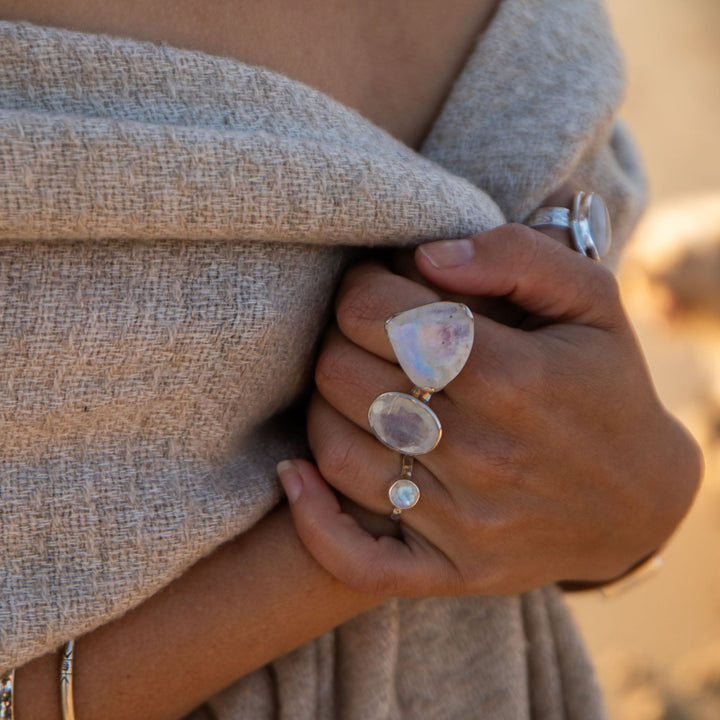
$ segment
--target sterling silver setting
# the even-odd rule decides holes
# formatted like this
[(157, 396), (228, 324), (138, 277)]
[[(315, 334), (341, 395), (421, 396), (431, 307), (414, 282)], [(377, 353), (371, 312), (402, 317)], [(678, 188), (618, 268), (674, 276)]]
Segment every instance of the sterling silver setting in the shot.
[(599, 194), (579, 191), (575, 194), (572, 209), (557, 207), (540, 207), (528, 216), (523, 224), (534, 228), (547, 226), (569, 229), (575, 250), (581, 254), (598, 261), (607, 256), (612, 242), (612, 234), (610, 217), (605, 203)]
[(385, 322), (385, 329), (398, 362), (414, 386), (410, 393), (396, 392), (381, 393), (372, 402), (368, 411), (368, 424), (375, 436), (387, 447), (400, 453), (402, 465), (400, 474), (389, 487), (388, 496), (393, 507), (391, 518), (397, 519), (403, 511), (414, 507), (420, 499), (420, 489), (412, 479), (414, 457), (433, 451), (442, 437), (442, 428), (439, 418), (427, 404), (433, 394), (440, 391), (458, 375), (466, 363), (471, 351), (474, 334), (474, 323), (472, 313), (463, 303), (436, 302), (393, 315)]
[(420, 496), (420, 490), (416, 483), (411, 479), (414, 465), (414, 458), (409, 456), (403, 455), (401, 459), (402, 463), (401, 471), (398, 477), (391, 485), (388, 491), (388, 497), (393, 507), (391, 518), (396, 520), (400, 518), (401, 513), (405, 510), (410, 509), (416, 505)]

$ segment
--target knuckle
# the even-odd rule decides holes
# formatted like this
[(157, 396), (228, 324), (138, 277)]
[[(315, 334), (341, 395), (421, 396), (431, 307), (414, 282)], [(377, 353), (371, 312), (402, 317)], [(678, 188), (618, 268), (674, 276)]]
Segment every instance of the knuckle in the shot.
[(324, 477), (331, 481), (346, 480), (356, 478), (362, 465), (362, 457), (358, 447), (357, 437), (354, 433), (340, 432), (326, 432), (319, 441), (318, 447), (314, 449), (315, 458), (320, 472)]
[[(467, 426), (454, 428), (446, 444), (445, 450), (453, 455), (453, 475), (467, 480), (472, 485), (484, 484), (485, 477), (488, 469), (487, 455), (489, 447), (493, 441), (489, 431), (481, 429), (472, 429)], [(474, 512), (474, 508), (463, 505), (459, 509), (463, 511)], [(460, 518), (465, 517), (461, 512)]]
[(465, 501), (452, 509), (452, 514), (448, 519), (456, 529), (456, 537), (470, 538), (474, 544), (481, 543), (488, 538), (487, 523), (489, 514), (484, 502), (480, 499), (469, 499), (465, 498)]
[(506, 262), (512, 260), (513, 278), (523, 273), (533, 264), (537, 257), (545, 237), (542, 233), (519, 223), (508, 223), (479, 236), (480, 241), (476, 248), (476, 254), (479, 253), (493, 260), (504, 258)]
[(508, 237), (507, 239), (517, 245), (518, 249), (524, 252), (530, 251), (530, 254), (534, 254), (538, 241), (542, 234), (536, 230), (520, 223), (509, 223), (503, 227)]
[(325, 346), (319, 356), (315, 368), (315, 381), (318, 388), (321, 392), (328, 389), (346, 385), (353, 374), (353, 367), (350, 349), (337, 342), (329, 342)]
[(302, 505), (296, 505), (293, 509), (293, 519), (299, 535), (303, 543), (311, 553), (316, 554), (322, 551), (325, 543), (325, 529), (320, 518), (309, 512), (303, 511)]
[(578, 295), (576, 303), (578, 310), (584, 315), (596, 318), (594, 324), (599, 327), (606, 325), (610, 327), (617, 325), (623, 315), (620, 288), (617, 280), (611, 271), (597, 263), (593, 263), (592, 271), (588, 273), (584, 283), (578, 290)]
[(493, 459), (495, 471), (497, 475), (497, 482), (502, 485), (504, 490), (516, 494), (531, 496), (535, 488), (535, 476), (528, 461), (526, 448), (519, 443), (508, 444), (501, 454), (496, 455)]
[(521, 224), (513, 223), (508, 226), (509, 237), (508, 241), (512, 248), (515, 259), (515, 265), (524, 271), (532, 265), (536, 260), (540, 251), (544, 247), (546, 251), (554, 251), (559, 245), (537, 230)]
[(392, 571), (380, 555), (366, 558), (353, 569), (348, 583), (358, 591), (366, 594), (380, 596), (389, 596), (399, 594), (399, 586), (396, 573)]
[(534, 405), (544, 394), (550, 381), (549, 371), (541, 357), (535, 357), (532, 362), (526, 363), (513, 362), (509, 367), (509, 377), (507, 385), (507, 389), (516, 408), (524, 408)]
[(620, 291), (618, 282), (615, 276), (606, 268), (596, 263), (594, 271), (588, 280), (588, 287), (590, 294), (603, 302), (608, 307), (615, 306), (620, 304)]
[(336, 320), (342, 332), (351, 337), (358, 331), (383, 324), (389, 316), (402, 310), (439, 300), (439, 296), (435, 291), (424, 285), (390, 271), (378, 272), (377, 267), (373, 273), (366, 270), (347, 277), (337, 297), (335, 308)]
[(469, 357), (459, 376), (454, 382), (456, 388), (462, 384), (463, 396), (467, 398), (474, 398), (476, 394), (481, 396), (484, 391), (484, 386), (491, 383), (496, 370), (498, 369), (497, 365), (493, 362), (494, 356), (484, 357), (474, 348)]
[(450, 578), (450, 582), (454, 582), (455, 589), (452, 593), (463, 594), (485, 594), (502, 591), (506, 580), (507, 570), (507, 559), (503, 554), (502, 549), (507, 543), (507, 539), (501, 532), (497, 532), (491, 527), (481, 528), (478, 534), (478, 541), (468, 546), (467, 551), (457, 564), (458, 569), (456, 578)]
[[(519, 433), (511, 434), (499, 430), (495, 431), (487, 429), (479, 435), (458, 438), (453, 446), (455, 471), (476, 489), (486, 490), (515, 488), (526, 489), (533, 485), (533, 469), (537, 462), (532, 445), (523, 439)], [(484, 526), (485, 521), (496, 519), (496, 511), (484, 491), (477, 495), (477, 502), (461, 506), (460, 521), (470, 529), (474, 523), (480, 523)]]
[(479, 579), (483, 593), (492, 594), (506, 594), (517, 592), (514, 586), (516, 570), (507, 558), (503, 557), (490, 558), (485, 566)]
[(373, 291), (373, 285), (367, 282), (350, 284), (338, 298), (336, 305), (336, 317), (341, 328), (347, 324), (365, 323), (373, 320), (377, 320), (381, 311), (378, 307), (378, 300), (376, 295)]
[(552, 381), (552, 371), (544, 357), (540, 353), (522, 354), (518, 353), (509, 358), (504, 358), (502, 366), (496, 369), (497, 376), (491, 386), (490, 392), (497, 407), (502, 409), (505, 414), (516, 413), (524, 415), (529, 412), (540, 403), (547, 393)]
[(543, 350), (529, 343), (519, 343), (509, 352), (502, 351), (498, 352), (493, 351), (472, 356), (463, 370), (462, 379), (463, 402), (469, 407), (490, 408), (492, 413), (499, 412), (504, 414), (512, 410), (519, 411), (537, 404), (541, 398), (545, 396), (551, 386), (554, 369), (552, 359), (547, 357)]
[(505, 441), (492, 444), (485, 450), (483, 460), (490, 482), (503, 488), (503, 490), (510, 490), (524, 492), (529, 491), (533, 484), (531, 468), (532, 462), (527, 447), (521, 441), (505, 439)]
[[(457, 567), (453, 564), (446, 564), (439, 573), (439, 580), (435, 583), (440, 591), (436, 594), (443, 594), (452, 597), (456, 597), (471, 594), (475, 594), (475, 588), (479, 587), (476, 577), (476, 573), (468, 573)], [(474, 559), (478, 558), (477, 554)]]

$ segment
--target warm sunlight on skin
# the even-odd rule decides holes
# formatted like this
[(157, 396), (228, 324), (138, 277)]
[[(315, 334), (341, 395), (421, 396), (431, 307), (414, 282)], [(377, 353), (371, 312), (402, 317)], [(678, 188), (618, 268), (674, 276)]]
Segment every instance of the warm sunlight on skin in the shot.
[(232, 57), (251, 64), (265, 66), (316, 87), (358, 111), (411, 146), (416, 146), (426, 133), (479, 33), (488, 23), (499, 0), (373, 0), (356, 4), (326, 0), (298, 3), (293, 0), (216, 0), (210, 4), (201, 0), (110, 0), (100, 3), (87, 0), (70, 0), (60, 3), (49, 0), (0, 0), (0, 17), (91, 32), (104, 32)]

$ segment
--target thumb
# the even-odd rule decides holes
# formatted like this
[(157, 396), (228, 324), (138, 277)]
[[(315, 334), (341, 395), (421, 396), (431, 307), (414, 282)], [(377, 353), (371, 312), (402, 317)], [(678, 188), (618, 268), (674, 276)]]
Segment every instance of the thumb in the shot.
[(417, 248), (415, 258), (418, 269), (431, 283), (451, 293), (498, 297), (503, 296), (529, 312), (550, 320), (574, 322), (599, 327), (614, 327), (622, 315), (617, 285), (612, 273), (599, 263), (582, 256), (542, 233), (522, 225), (508, 224), (466, 239), (430, 242)]
[[(385, 597), (409, 592), (408, 588), (423, 587), (423, 568), (418, 569), (417, 556), (399, 539), (387, 536), (375, 538), (366, 531), (348, 514), (344, 513), (336, 495), (313, 464), (304, 460), (296, 459), (279, 463), (277, 467), (278, 476), (286, 492), (297, 532), (305, 547), (326, 570), (342, 582), (363, 593)], [(417, 583), (408, 582), (416, 576), (420, 577)]]

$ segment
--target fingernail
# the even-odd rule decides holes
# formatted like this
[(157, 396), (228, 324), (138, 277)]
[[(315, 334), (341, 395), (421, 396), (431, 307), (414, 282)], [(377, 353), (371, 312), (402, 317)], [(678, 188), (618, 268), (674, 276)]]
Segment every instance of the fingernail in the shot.
[(436, 269), (442, 269), (464, 265), (474, 256), (474, 247), (472, 242), (467, 239), (462, 239), (458, 240), (446, 240), (427, 243), (419, 247), (420, 251)]
[(276, 469), (282, 485), (288, 498), (291, 503), (295, 502), (300, 495), (302, 490), (302, 479), (293, 462), (288, 460), (283, 460), (277, 464)]

